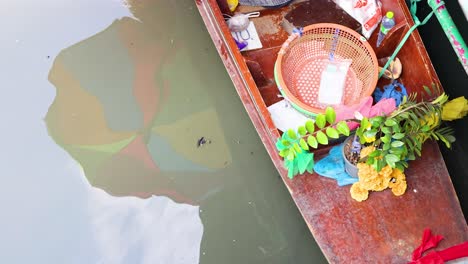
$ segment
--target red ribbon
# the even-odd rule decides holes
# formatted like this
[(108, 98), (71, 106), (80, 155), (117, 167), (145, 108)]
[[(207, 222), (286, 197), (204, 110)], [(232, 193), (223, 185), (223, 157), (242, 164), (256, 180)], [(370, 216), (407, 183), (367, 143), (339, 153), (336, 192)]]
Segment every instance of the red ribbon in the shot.
[(468, 257), (468, 241), (452, 247), (439, 251), (434, 251), (424, 256), (422, 256), (424, 252), (432, 248), (435, 248), (443, 238), (443, 237), (439, 235), (433, 236), (430, 229), (425, 229), (423, 235), (422, 242), (420, 246), (414, 250), (412, 257), (412, 261), (408, 264), (443, 264), (447, 261), (458, 259), (464, 257)]

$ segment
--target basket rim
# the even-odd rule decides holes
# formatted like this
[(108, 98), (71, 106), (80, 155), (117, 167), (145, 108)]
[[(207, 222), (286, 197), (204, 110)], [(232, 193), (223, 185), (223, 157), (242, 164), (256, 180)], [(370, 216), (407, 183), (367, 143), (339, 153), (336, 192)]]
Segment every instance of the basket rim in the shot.
[[(281, 70), (282, 66), (282, 60), (285, 53), (280, 51), (283, 51), (283, 46), (278, 54), (275, 64), (274, 71), (274, 77), (280, 92), (284, 93), (285, 97), (293, 103), (307, 112), (318, 114), (321, 113), (325, 113), (325, 109), (310, 106), (304, 103), (295, 96), (292, 93), (287, 87), (282, 76)], [(303, 27), (304, 32), (314, 29), (327, 27), (336, 28), (344, 31), (352, 35), (358, 39), (365, 47), (369, 52), (372, 60), (376, 66), (374, 70), (374, 75), (373, 82), (377, 86), (378, 78), (378, 63), (376, 54), (374, 50), (371, 46), (366, 38), (355, 31), (345, 26), (339, 24), (331, 23), (318, 23)], [(369, 89), (369, 93), (363, 94), (363, 97), (371, 96), (374, 90)]]

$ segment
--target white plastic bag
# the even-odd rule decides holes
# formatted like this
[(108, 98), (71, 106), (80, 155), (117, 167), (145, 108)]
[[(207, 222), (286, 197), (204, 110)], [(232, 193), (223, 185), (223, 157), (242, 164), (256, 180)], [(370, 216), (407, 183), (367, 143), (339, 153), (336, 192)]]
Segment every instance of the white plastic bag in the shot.
[(336, 60), (332, 61), (329, 61), (321, 75), (320, 87), (319, 88), (318, 101), (323, 104), (330, 105), (338, 105), (343, 103), (343, 96), (346, 84), (346, 79), (352, 60)]
[(371, 35), (373, 31), (377, 28), (382, 18), (381, 4), (379, 0), (332, 0), (351, 16), (359, 22), (362, 26), (362, 34), (368, 39)]

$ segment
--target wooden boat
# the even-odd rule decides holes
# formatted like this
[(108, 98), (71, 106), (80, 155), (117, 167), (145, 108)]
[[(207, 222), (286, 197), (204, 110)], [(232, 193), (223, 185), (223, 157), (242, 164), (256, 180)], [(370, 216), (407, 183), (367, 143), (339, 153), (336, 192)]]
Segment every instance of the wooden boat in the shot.
[[(294, 12), (297, 19), (294, 23), (310, 23), (327, 22), (342, 23), (357, 30), (355, 22), (348, 21), (330, 10), (326, 12), (310, 12), (303, 6), (308, 4), (315, 8), (318, 0), (306, 1), (296, 1), (285, 7), (272, 9), (241, 7), (238, 12), (260, 11), (261, 17), (253, 19), (263, 45), (262, 49), (240, 52), (235, 43), (223, 18), (223, 13), (228, 12), (223, 0), (195, 0), (208, 30), (241, 99), (264, 145), (309, 228), (330, 263), (404, 263), (410, 260), (412, 251), (419, 246), (424, 229), (429, 228), (435, 233), (445, 237), (437, 249), (443, 249), (468, 240), (468, 228), (446, 167), (437, 144), (433, 142), (426, 143), (421, 158), (412, 162), (410, 168), (406, 171), (408, 182), (407, 192), (401, 197), (394, 197), (390, 191), (375, 193), (365, 202), (355, 202), (350, 196), (349, 187), (339, 187), (333, 180), (315, 175), (303, 175), (290, 180), (275, 147), (275, 143), (280, 135), (271, 118), (267, 107), (282, 99), (277, 97), (279, 93), (274, 81), (273, 70), (278, 51), (288, 35), (280, 24), (284, 17)], [(417, 31), (415, 31), (398, 55), (403, 65), (403, 72), (400, 79), (410, 92), (416, 92), (423, 89), (423, 85), (441, 85), (439, 80)], [(404, 0), (382, 0), (383, 11), (392, 10), (395, 14), (397, 25), (390, 31), (381, 47), (375, 50), (378, 58), (389, 56), (404, 35), (414, 23)], [(327, 153), (330, 147), (317, 150), (316, 157)], [(390, 81), (381, 78), (378, 86), (381, 87)], [(376, 33), (368, 41), (375, 46)]]

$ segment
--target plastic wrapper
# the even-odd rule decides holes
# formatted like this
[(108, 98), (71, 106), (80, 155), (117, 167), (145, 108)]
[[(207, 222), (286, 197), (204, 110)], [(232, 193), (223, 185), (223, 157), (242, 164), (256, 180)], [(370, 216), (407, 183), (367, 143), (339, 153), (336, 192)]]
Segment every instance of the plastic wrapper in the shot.
[(368, 39), (371, 35), (373, 31), (377, 28), (382, 18), (381, 3), (377, 0), (332, 0), (351, 16), (359, 22), (362, 26), (362, 34)]

